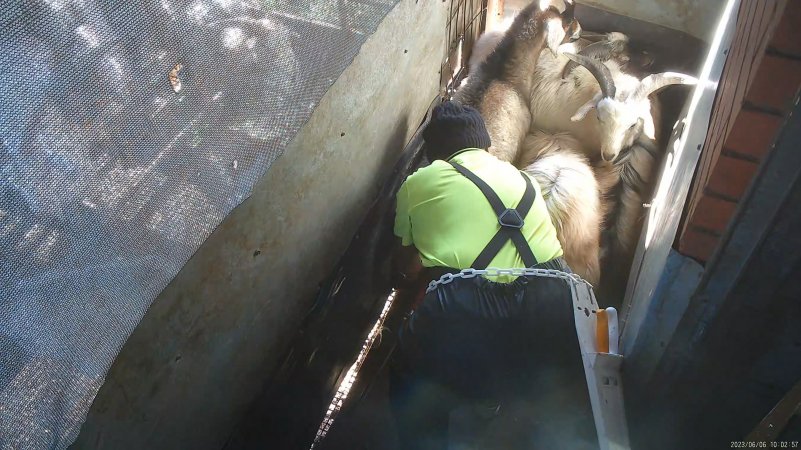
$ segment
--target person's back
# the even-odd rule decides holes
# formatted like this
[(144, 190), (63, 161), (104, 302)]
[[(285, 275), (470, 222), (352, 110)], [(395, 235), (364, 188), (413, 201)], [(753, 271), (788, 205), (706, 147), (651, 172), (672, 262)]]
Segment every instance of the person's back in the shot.
[[(536, 399), (535, 422), (513, 442), (536, 442), (549, 448), (573, 448), (575, 443), (565, 446), (564, 436), (592, 434), (592, 418), (576, 334), (570, 290), (563, 279), (534, 277), (457, 277), (435, 283), (406, 323), (400, 335), (399, 350), (392, 367), (392, 399), (403, 448), (446, 449), (449, 411), (465, 401), (487, 400), (509, 405), (517, 400)], [(525, 267), (570, 273), (562, 257), (562, 251), (536, 182), (509, 164), (486, 153), (490, 140), (479, 114), (473, 109), (447, 101), (433, 110), (432, 119), (424, 133), (430, 165), (409, 176), (398, 193), (395, 231), (403, 244), (419, 251), (418, 263), (437, 272), (457, 272), (461, 269), (520, 269)], [(551, 414), (540, 408), (556, 408)]]
[[(395, 230), (406, 246), (413, 242), (420, 254), (423, 265), (427, 267), (444, 267), (457, 269), (474, 268), (473, 263), (498, 229), (498, 218), (487, 202), (486, 197), (475, 184), (456, 170), (451, 164), (456, 163), (467, 169), (486, 182), (508, 208), (517, 208), (525, 191), (528, 176), (507, 163), (499, 160), (482, 149), (468, 148), (453, 154), (447, 161), (437, 160), (408, 177), (398, 193), (398, 210), (406, 213), (398, 215)], [(561, 256), (562, 252), (538, 185), (530, 178), (529, 181), (534, 189), (534, 203), (524, 221), (521, 231), (532, 249), (537, 261), (545, 262)], [(487, 267), (521, 268), (526, 266), (512, 241), (507, 241)], [(510, 277), (503, 277), (500, 281), (510, 281)]]

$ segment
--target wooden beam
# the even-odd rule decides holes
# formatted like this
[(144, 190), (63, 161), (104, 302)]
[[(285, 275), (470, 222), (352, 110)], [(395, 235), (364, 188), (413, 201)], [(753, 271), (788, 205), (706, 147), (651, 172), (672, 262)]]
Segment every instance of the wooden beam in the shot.
[(798, 412), (801, 407), (801, 381), (799, 381), (762, 420), (746, 438), (746, 441), (753, 442), (775, 442), (785, 428), (792, 417)]

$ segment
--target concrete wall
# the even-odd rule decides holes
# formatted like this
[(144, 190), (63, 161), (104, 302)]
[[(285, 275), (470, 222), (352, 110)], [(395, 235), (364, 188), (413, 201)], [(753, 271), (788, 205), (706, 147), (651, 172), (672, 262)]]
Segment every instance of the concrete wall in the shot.
[[(627, 16), (631, 18), (660, 25), (687, 33), (700, 39), (710, 41), (713, 30), (720, 16), (725, 0), (578, 0), (578, 4), (596, 7), (614, 13)], [(506, 10), (520, 10), (532, 0), (503, 0)]]
[(384, 178), (422, 119), (438, 88), (448, 2), (401, 0), (362, 47), (358, 56), (328, 91), (311, 118), (246, 200), (227, 217), (153, 304), (118, 357), (96, 399), (74, 448), (170, 448), (219, 449), (267, 379), (312, 301), (318, 286), (344, 251)]

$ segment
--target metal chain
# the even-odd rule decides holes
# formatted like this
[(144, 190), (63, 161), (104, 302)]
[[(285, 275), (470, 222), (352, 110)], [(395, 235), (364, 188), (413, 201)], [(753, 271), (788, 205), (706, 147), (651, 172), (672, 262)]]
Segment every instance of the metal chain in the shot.
[(586, 284), (592, 290), (592, 285), (588, 282), (575, 274), (553, 269), (518, 268), (506, 269), (502, 269), (490, 267), (486, 269), (464, 269), (459, 272), (454, 274), (446, 273), (436, 280), (430, 281), (425, 293), (429, 293), (437, 288), (437, 286), (447, 284), (458, 278), (469, 279), (480, 275), (487, 276), (499, 276), (503, 275), (518, 276), (530, 276), (554, 278), (558, 278), (570, 282), (571, 288), (580, 283)]

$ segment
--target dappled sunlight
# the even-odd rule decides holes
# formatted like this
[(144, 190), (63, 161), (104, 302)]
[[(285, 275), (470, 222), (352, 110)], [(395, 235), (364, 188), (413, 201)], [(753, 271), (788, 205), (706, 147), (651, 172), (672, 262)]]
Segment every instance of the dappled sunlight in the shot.
[[(0, 122), (0, 253), (0, 289), (4, 307), (0, 313), (0, 364), (9, 369), (0, 374), (0, 403), (13, 407), (0, 412), (0, 432), (26, 437), (28, 446), (63, 448), (77, 435), (99, 386), (74, 375), (75, 371), (89, 372), (100, 381), (151, 303), (230, 212), (246, 198), (285, 149), (396, 2), (355, 3), (314, 0), (309, 4), (268, 0), (158, 0), (144, 3), (117, 1), (102, 3), (79, 0), (44, 0), (40, 2), (12, 1), (7, 8), (12, 19), (4, 27), (0, 73)], [(43, 401), (32, 407), (19, 376), (31, 362), (56, 356), (60, 365), (44, 365), (39, 375), (49, 380), (40, 397), (51, 400), (66, 391), (87, 400), (69, 406), (69, 422), (57, 402)], [(274, 218), (286, 228), (297, 219), (288, 215)], [(26, 351), (8, 353), (8, 341)], [(179, 332), (167, 326), (165, 333)]]
[(85, 24), (76, 28), (76, 32), (80, 37), (84, 39), (86, 43), (90, 48), (94, 48), (98, 46), (100, 42), (100, 40), (94, 28), (90, 25)]
[(223, 30), (221, 34), (223, 46), (227, 48), (232, 49), (239, 47), (243, 43), (244, 39), (244, 34), (241, 28), (235, 27), (228, 27)]

